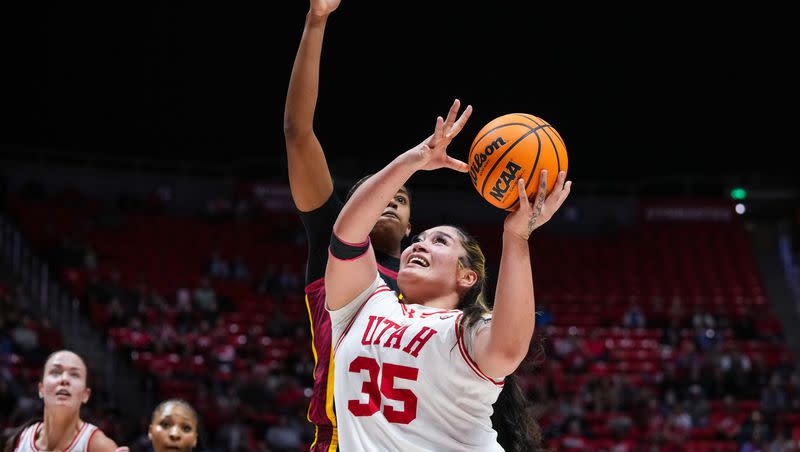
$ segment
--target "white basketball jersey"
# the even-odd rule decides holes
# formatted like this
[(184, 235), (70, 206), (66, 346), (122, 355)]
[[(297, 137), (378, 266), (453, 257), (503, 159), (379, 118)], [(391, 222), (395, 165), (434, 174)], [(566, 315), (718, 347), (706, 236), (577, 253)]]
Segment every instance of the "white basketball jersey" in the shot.
[[(96, 426), (86, 422), (84, 422), (82, 427), (69, 446), (61, 452), (87, 452), (92, 437), (98, 429)], [(36, 433), (41, 425), (41, 421), (26, 428), (20, 436), (15, 452), (46, 452), (37, 448), (35, 444)]]
[(502, 380), (494, 380), (483, 374), (471, 357), (471, 332), (464, 333), (458, 325), (461, 315), (459, 310), (445, 310), (401, 303), (395, 293), (377, 276), (371, 287), (344, 308), (331, 312), (335, 367), (334, 396), (341, 450), (350, 452), (359, 451), (460, 451), (490, 452), (503, 450), (497, 442), (497, 435), (491, 424), (492, 406), (502, 389)]

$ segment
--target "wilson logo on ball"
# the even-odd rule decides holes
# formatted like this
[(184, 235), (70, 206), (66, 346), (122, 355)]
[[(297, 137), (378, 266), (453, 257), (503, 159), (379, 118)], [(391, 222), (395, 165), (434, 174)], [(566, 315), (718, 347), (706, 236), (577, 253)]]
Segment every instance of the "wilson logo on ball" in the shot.
[(474, 155), (470, 170), (470, 177), (474, 185), (477, 181), (478, 174), (488, 158), (491, 155), (502, 146), (506, 144), (502, 137), (499, 137), (485, 147), (483, 152)]

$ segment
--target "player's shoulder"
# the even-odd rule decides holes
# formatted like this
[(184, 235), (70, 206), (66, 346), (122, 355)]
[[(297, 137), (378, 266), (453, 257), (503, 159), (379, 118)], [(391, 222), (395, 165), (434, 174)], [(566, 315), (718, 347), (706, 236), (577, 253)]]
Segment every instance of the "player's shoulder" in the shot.
[(91, 426), (94, 430), (91, 434), (86, 450), (89, 452), (115, 452), (118, 447), (116, 443), (105, 435), (104, 432), (95, 426)]

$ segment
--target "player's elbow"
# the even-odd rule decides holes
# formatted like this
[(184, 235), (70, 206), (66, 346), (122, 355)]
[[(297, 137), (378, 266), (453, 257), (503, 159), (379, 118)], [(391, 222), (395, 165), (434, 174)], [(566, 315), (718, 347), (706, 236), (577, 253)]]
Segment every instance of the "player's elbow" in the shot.
[(313, 133), (313, 129), (310, 125), (301, 123), (294, 120), (290, 115), (285, 115), (283, 122), (283, 130), (286, 141), (290, 143), (299, 141)]

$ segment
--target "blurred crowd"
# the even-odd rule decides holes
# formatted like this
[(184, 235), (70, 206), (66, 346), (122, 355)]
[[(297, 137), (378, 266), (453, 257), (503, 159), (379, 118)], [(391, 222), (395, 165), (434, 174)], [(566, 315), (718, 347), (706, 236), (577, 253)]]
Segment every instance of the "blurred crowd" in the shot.
[[(639, 303), (632, 303), (611, 329), (577, 328), (561, 324), (557, 315), (542, 311), (537, 327), (545, 348), (544, 359), (534, 368), (523, 367), (517, 372), (548, 442), (556, 450), (661, 451), (686, 450), (699, 441), (722, 450), (777, 452), (795, 450), (800, 438), (800, 377), (791, 359), (776, 351), (786, 346), (779, 329), (759, 330), (751, 314), (732, 318), (698, 307), (690, 309), (676, 299), (667, 308), (666, 322), (652, 321)], [(109, 345), (120, 358), (134, 362), (142, 378), (162, 398), (178, 396), (190, 400), (202, 417), (201, 449), (212, 451), (306, 451), (315, 435), (306, 415), (314, 365), (303, 299), (303, 269), (278, 261), (256, 269), (242, 255), (212, 248), (196, 266), (198, 275), (194, 282), (187, 280), (173, 292), (163, 292), (144, 274), (129, 275), (118, 269), (101, 271), (103, 256), (89, 239), (52, 229), (58, 239), (39, 250), (70, 285), (70, 270), (83, 279), (80, 304), (86, 317), (108, 335)], [(42, 413), (35, 385), (46, 356), (65, 342), (47, 319), (32, 319), (25, 291), (11, 283), (0, 286), (0, 426), (8, 429)], [(147, 419), (130, 419), (112, 401), (110, 385), (98, 378), (90, 380), (94, 395), (84, 417), (133, 450), (150, 450), (146, 434)], [(126, 198), (93, 224), (115, 223), (132, 211), (163, 215), (172, 194), (162, 189), (150, 201)], [(249, 210), (247, 202), (217, 199), (194, 222), (264, 221)], [(274, 240), (292, 245), (304, 260), (303, 230), (297, 223), (286, 223)], [(254, 300), (249, 306), (226, 288), (240, 287)], [(20, 198), (33, 204), (47, 198), (42, 192)], [(636, 369), (619, 367), (621, 362), (637, 364)]]

